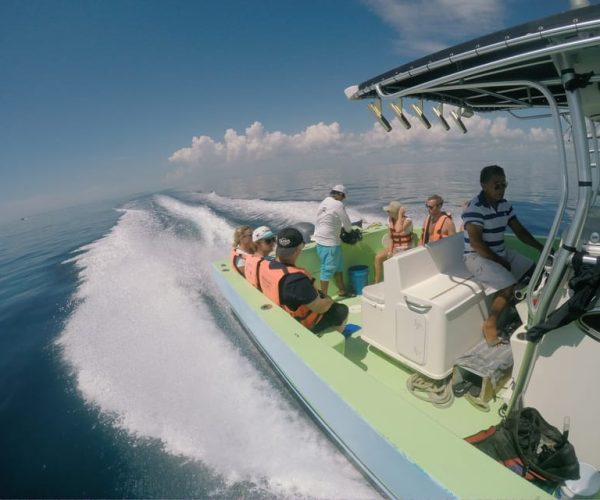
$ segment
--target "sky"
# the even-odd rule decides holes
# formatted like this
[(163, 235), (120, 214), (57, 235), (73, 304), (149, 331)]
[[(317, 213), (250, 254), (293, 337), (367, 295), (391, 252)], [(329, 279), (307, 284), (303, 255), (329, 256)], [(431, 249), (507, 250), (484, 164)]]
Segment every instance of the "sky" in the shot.
[[(77, 203), (150, 190), (200, 186), (207, 169), (226, 168), (250, 172), (259, 165), (270, 163), (293, 169), (306, 160), (332, 164), (359, 157), (374, 162), (387, 162), (405, 148), (435, 143), (439, 154), (461, 132), (425, 131), (420, 127), (384, 134), (362, 102), (349, 102), (342, 90), (418, 57), (490, 32), (568, 9), (568, 0), (218, 0), (101, 0), (0, 0), (0, 222)], [(549, 124), (519, 123), (500, 115), (476, 115), (466, 124), (470, 131), (461, 141), (487, 141), (491, 145), (513, 141), (520, 162), (553, 144)]]

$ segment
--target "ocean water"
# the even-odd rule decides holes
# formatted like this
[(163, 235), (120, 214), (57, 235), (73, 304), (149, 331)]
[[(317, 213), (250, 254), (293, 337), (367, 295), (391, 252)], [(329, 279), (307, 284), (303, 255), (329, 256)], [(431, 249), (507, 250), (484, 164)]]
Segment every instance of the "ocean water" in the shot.
[[(0, 225), (0, 497), (112, 498), (116, 497), (337, 498), (374, 498), (378, 495), (305, 413), (238, 325), (212, 281), (209, 262), (226, 256), (234, 227), (239, 224), (268, 225), (276, 229), (301, 221), (314, 221), (317, 207), (331, 185), (344, 181), (349, 191), (347, 203), (352, 219), (383, 222), (382, 206), (393, 199), (401, 199), (418, 225), (425, 216), (424, 198), (436, 191), (447, 199), (445, 208), (458, 215), (463, 202), (478, 192), (478, 165), (449, 168), (434, 164), (347, 171), (323, 169), (291, 177), (272, 173), (245, 179), (234, 176), (217, 179), (197, 190), (154, 193), (129, 199), (70, 208)], [(543, 234), (551, 224), (558, 197), (558, 180), (540, 168), (508, 170), (509, 193), (522, 222), (534, 233)]]

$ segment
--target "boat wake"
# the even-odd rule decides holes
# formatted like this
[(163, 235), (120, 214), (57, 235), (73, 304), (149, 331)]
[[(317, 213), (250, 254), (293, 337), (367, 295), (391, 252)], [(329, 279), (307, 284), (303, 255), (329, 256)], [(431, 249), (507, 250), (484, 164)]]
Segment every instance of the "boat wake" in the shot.
[[(319, 202), (311, 201), (270, 201), (255, 199), (232, 199), (221, 196), (214, 193), (195, 193), (192, 198), (206, 205), (217, 211), (232, 216), (238, 220), (244, 220), (254, 226), (269, 225), (279, 228), (304, 222), (312, 222), (316, 220)], [(351, 220), (356, 221), (363, 218), (362, 213), (351, 207), (345, 207)]]
[[(280, 393), (275, 383), (256, 366), (260, 362), (247, 356), (229, 338), (244, 333), (234, 322), (218, 321), (229, 314), (216, 295), (210, 272), (210, 260), (226, 255), (234, 225), (206, 204), (195, 206), (171, 196), (160, 195), (153, 198), (152, 209), (129, 208), (124, 210), (118, 222), (106, 236), (78, 250), (79, 254), (68, 261), (78, 269), (80, 282), (74, 297), (74, 309), (57, 341), (84, 400), (112, 417), (115, 425), (137, 438), (157, 438), (168, 453), (193, 460), (215, 472), (231, 488), (243, 481), (264, 487), (268, 493), (279, 496), (372, 498), (375, 494), (362, 477), (305, 415)], [(265, 202), (254, 207), (241, 207), (246, 213), (275, 219), (280, 208), (276, 202)], [(236, 330), (226, 335), (226, 328)]]

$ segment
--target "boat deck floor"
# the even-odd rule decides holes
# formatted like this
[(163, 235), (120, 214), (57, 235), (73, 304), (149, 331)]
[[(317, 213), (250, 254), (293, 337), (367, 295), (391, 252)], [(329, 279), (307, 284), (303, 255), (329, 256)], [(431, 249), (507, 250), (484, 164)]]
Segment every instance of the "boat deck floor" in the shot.
[[(489, 411), (485, 412), (476, 408), (464, 397), (456, 398), (450, 407), (440, 408), (430, 403), (420, 400), (409, 392), (406, 385), (408, 378), (415, 372), (377, 349), (371, 346), (360, 337), (362, 331), (359, 330), (346, 340), (338, 331), (330, 331), (323, 334), (321, 340), (362, 370), (402, 398), (409, 398), (410, 405), (415, 406), (432, 417), (454, 434), (460, 437), (466, 437), (499, 422), (500, 417), (498, 412), (503, 403), (502, 394), (505, 389), (501, 389), (496, 400), (489, 400)], [(350, 307), (349, 323), (361, 325), (360, 297), (347, 298), (340, 301)]]
[[(364, 471), (372, 466), (386, 474), (389, 481), (403, 481), (406, 474), (417, 474), (412, 478), (420, 485), (443, 485), (444, 496), (457, 496), (461, 498), (537, 498), (545, 496), (543, 492), (465, 442), (465, 438), (500, 422), (499, 410), (503, 403), (501, 398), (489, 402), (489, 412), (481, 411), (464, 398), (455, 398), (451, 406), (440, 408), (411, 394), (405, 385), (413, 371), (365, 342), (359, 329), (349, 338), (334, 330), (316, 336), (304, 328), (282, 309), (275, 307), (257, 290), (237, 274), (230, 272), (228, 262), (215, 262), (215, 276), (234, 312), (281, 374), (338, 443), (352, 442), (348, 449), (357, 454), (357, 462), (368, 460), (371, 465), (360, 465)], [(361, 297), (339, 299), (331, 289), (333, 299), (350, 306), (349, 323), (361, 326)], [(398, 476), (390, 463), (402, 464), (403, 475)], [(465, 481), (465, 472), (469, 470), (478, 472)], [(355, 434), (354, 425), (361, 425), (361, 434)]]

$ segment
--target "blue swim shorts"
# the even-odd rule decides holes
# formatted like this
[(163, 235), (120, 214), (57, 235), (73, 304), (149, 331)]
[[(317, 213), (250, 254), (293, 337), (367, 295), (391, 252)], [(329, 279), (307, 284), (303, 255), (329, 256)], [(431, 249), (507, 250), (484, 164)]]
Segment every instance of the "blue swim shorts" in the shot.
[(317, 244), (316, 250), (320, 260), (321, 265), (320, 268), (320, 279), (323, 280), (328, 281), (333, 277), (334, 273), (343, 271), (343, 262), (341, 246), (324, 246)]

